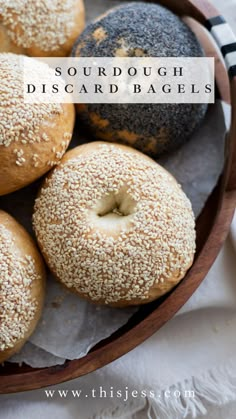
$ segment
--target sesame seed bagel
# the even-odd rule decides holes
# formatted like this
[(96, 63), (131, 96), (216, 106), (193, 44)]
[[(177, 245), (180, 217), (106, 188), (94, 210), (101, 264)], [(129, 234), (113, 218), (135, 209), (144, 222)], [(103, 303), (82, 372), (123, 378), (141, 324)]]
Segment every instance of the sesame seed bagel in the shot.
[(61, 158), (65, 152), (71, 140), (74, 125), (75, 115), (74, 104), (46, 103), (25, 103), (23, 91), (23, 58), (27, 60), (27, 64), (31, 73), (34, 72), (39, 79), (42, 72), (49, 83), (52, 72), (47, 65), (32, 58), (24, 57), (20, 55), (10, 54), (5, 54), (0, 54), (0, 65), (1, 69), (0, 78), (0, 93), (1, 97), (0, 104), (0, 196), (9, 193), (28, 185), (51, 169)]
[[(169, 10), (159, 5), (145, 2), (132, 2), (110, 10), (88, 25), (76, 41), (72, 50), (72, 56), (77, 57), (181, 57), (199, 57), (205, 55), (195, 35), (183, 21)], [(198, 127), (205, 116), (207, 104), (151, 104), (145, 104), (77, 104), (76, 108), (80, 118), (95, 138), (113, 142), (117, 142), (129, 145), (151, 156), (156, 156), (175, 150), (187, 141)]]
[(67, 152), (60, 163), (49, 175), (42, 186), (35, 204), (33, 219), (34, 230), (41, 250), (50, 269), (61, 283), (82, 297), (95, 303), (121, 307), (147, 303), (166, 293), (183, 278), (193, 261), (195, 250), (195, 222), (190, 202), (172, 175), (150, 158), (135, 150), (126, 146), (102, 142), (94, 142), (77, 147)]
[(0, 0), (0, 52), (11, 52), (35, 56), (68, 56), (75, 40), (82, 31), (85, 25), (84, 0)]
[(45, 270), (43, 261), (32, 239), (22, 226), (13, 218), (8, 214), (0, 210), (0, 315), (0, 363), (4, 361), (19, 351), (34, 330), (40, 317), (44, 300), (45, 276)]

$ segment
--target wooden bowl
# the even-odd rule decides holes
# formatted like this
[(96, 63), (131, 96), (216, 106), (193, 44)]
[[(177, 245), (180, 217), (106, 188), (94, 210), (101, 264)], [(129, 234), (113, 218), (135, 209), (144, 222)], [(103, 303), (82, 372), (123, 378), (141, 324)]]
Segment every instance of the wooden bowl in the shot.
[[(221, 247), (226, 238), (233, 215), (236, 203), (236, 51), (235, 40), (229, 27), (213, 6), (205, 0), (160, 0), (155, 2), (164, 5), (180, 16), (187, 16), (197, 21), (210, 31), (225, 58), (228, 74), (212, 43), (208, 38), (201, 26), (191, 20), (190, 23), (205, 48), (207, 55), (216, 57), (216, 80), (219, 94), (222, 99), (229, 103), (231, 96), (232, 110), (232, 119), (231, 128), (226, 141), (224, 170), (217, 185), (208, 200), (197, 221), (197, 250), (194, 264), (180, 284), (167, 295), (152, 303), (144, 306), (129, 320), (127, 324), (107, 339), (101, 342), (80, 360), (68, 361), (63, 365), (46, 368), (34, 369), (30, 367), (7, 363), (0, 370), (0, 393), (10, 393), (40, 388), (73, 379), (93, 371), (111, 362), (131, 350), (153, 334), (171, 318), (190, 297), (203, 280), (218, 254)], [(227, 38), (231, 41), (229, 45), (225, 45), (221, 37), (222, 32), (228, 34)]]

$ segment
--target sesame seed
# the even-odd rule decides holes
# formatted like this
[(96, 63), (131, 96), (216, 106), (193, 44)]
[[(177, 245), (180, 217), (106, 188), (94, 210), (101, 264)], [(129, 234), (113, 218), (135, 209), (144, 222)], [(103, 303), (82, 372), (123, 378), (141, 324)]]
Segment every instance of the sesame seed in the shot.
[(7, 228), (1, 225), (0, 228), (0, 289), (0, 350), (3, 351), (14, 346), (19, 339), (23, 338), (29, 328), (37, 310), (38, 304), (36, 300), (31, 294), (31, 287), (33, 283), (38, 277), (34, 261), (32, 257), (28, 255), (24, 257), (20, 257), (16, 250), (16, 246), (14, 238)]
[[(54, 118), (54, 112), (62, 114), (62, 107), (60, 104), (50, 103), (46, 104), (42, 103), (38, 104), (25, 103), (24, 99), (22, 78), (24, 62), (22, 56), (13, 54), (4, 53), (0, 55), (1, 77), (1, 90), (0, 113), (0, 146), (8, 147), (13, 143), (17, 144), (20, 140), (21, 146), (31, 144), (45, 140), (45, 134), (40, 135), (40, 128), (44, 119), (51, 120)], [(50, 80), (51, 74), (48, 66), (42, 63), (39, 64), (35, 59), (28, 58), (28, 63), (30, 70), (38, 73), (40, 78), (40, 72), (44, 71), (44, 73)], [(15, 148), (13, 152), (19, 158), (23, 156), (24, 152), (23, 148)], [(1, 14), (1, 6), (0, 8), (0, 16)]]
[(26, 48), (30, 48), (35, 45), (44, 51), (52, 51), (56, 50), (65, 43), (72, 33), (74, 28), (74, 15), (75, 9), (78, 5), (76, 0), (7, 0), (0, 0), (0, 10), (1, 22), (5, 27), (8, 35), (13, 42), (18, 46)]

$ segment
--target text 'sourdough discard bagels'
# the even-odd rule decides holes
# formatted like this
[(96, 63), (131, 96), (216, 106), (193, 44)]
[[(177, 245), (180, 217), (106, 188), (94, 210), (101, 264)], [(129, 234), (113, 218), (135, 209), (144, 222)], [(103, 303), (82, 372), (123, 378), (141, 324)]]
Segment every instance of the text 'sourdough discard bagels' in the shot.
[(183, 278), (193, 261), (195, 249), (195, 222), (190, 202), (174, 178), (163, 168), (148, 157), (129, 147), (101, 142), (96, 142), (80, 146), (66, 153), (61, 162), (47, 177), (41, 189), (35, 205), (33, 223), (38, 243), (48, 265), (57, 278), (67, 287), (93, 302), (118, 306), (123, 306), (147, 303), (166, 293)]
[(75, 113), (73, 104), (43, 103), (25, 103), (23, 91), (23, 66), (27, 64), (28, 72), (33, 72), (39, 77), (43, 73), (49, 83), (53, 72), (47, 65), (31, 58), (13, 54), (0, 54), (0, 66), (1, 70), (0, 83), (0, 195), (7, 194), (23, 187), (33, 182), (48, 171), (60, 160), (67, 148), (71, 139), (74, 125)]
[(45, 277), (45, 271), (43, 261), (32, 239), (20, 224), (8, 214), (0, 210), (0, 363), (7, 359), (15, 353), (18, 352), (34, 330), (40, 317), (44, 299)]
[[(203, 55), (203, 51), (194, 34), (184, 22), (170, 11), (158, 5), (139, 2), (134, 2), (110, 10), (92, 23), (88, 25), (76, 41), (72, 51), (72, 56), (79, 57), (89, 57), (93, 56), (100, 57), (141, 57), (145, 56), (156, 57), (197, 57)], [(114, 142), (120, 142), (134, 147), (149, 155), (156, 156), (164, 152), (169, 152), (177, 148), (189, 139), (194, 131), (199, 125), (206, 113), (207, 104), (188, 104), (78, 104), (77, 109), (81, 119), (96, 138)]]
[(83, 0), (0, 0), (0, 52), (10, 52), (29, 55), (37, 57), (42, 56), (68, 56), (75, 40), (84, 28), (84, 7)]

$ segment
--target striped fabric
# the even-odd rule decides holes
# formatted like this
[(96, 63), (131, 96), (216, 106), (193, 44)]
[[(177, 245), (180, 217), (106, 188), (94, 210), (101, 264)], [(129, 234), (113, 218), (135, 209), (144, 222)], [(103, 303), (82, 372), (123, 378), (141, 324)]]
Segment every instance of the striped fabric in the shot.
[(236, 39), (235, 35), (229, 25), (222, 16), (217, 16), (208, 20), (206, 23), (206, 27), (211, 33), (216, 42), (220, 48), (223, 55), (225, 59), (226, 64), (230, 77), (232, 78), (236, 76)]

